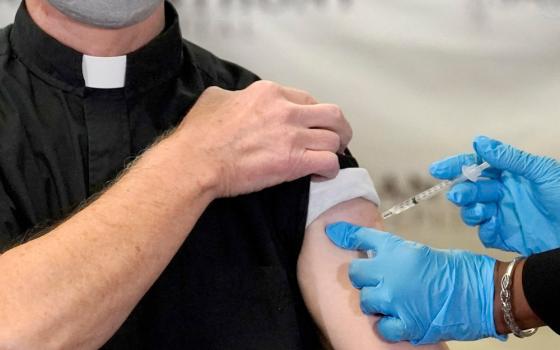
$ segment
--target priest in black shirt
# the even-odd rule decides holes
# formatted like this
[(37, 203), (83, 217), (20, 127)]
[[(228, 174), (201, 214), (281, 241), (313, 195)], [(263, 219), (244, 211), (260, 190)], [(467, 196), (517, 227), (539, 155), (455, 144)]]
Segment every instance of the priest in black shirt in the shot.
[(331, 178), (340, 170), (338, 156), (350, 140), (351, 130), (337, 106), (319, 104), (307, 93), (258, 80), (255, 75), (181, 39), (177, 16), (172, 6), (162, 1), (140, 21), (119, 29), (90, 26), (68, 17), (44, 0), (29, 0), (21, 4), (14, 24), (0, 31), (0, 245), (6, 252), (0, 256), (0, 349), (98, 348), (104, 344), (109, 349), (235, 349), (283, 349), (314, 348), (317, 340), (297, 284), (295, 267), (303, 238), (310, 173)]
[[(345, 149), (351, 137), (351, 129), (337, 106), (318, 103), (305, 92), (258, 80), (250, 71), (220, 59), (182, 39), (175, 10), (162, 0), (102, 1), (25, 0), (20, 7), (14, 24), (0, 31), (0, 249), (0, 349), (13, 349), (315, 349), (319, 348), (315, 322), (335, 348), (391, 347), (370, 331), (372, 321), (353, 307), (358, 296), (340, 273), (355, 254), (336, 249), (322, 233), (326, 224), (335, 220), (348, 220), (362, 225), (379, 226), (377, 208), (352, 186), (325, 197), (341, 202), (330, 209), (320, 199), (312, 221), (308, 212), (314, 187), (308, 175), (340, 178), (339, 169), (357, 166)], [(331, 182), (321, 182), (321, 193)]]

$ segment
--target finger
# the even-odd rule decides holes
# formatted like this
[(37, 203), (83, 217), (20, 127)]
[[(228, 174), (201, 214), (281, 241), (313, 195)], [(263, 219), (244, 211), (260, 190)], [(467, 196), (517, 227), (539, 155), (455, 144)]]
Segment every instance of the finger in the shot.
[(532, 181), (536, 181), (546, 172), (552, 167), (557, 166), (557, 162), (553, 158), (539, 157), (515, 148), (510, 145), (505, 144), (500, 141), (483, 136), (478, 136), (474, 141), (473, 145), (479, 155), (493, 167), (503, 170), (507, 170), (518, 175), (523, 176)]
[(497, 234), (498, 224), (498, 219), (496, 215), (484, 223), (480, 225), (479, 230), (479, 238), (481, 242), (485, 247), (490, 248), (496, 248), (500, 246), (500, 239)]
[(364, 314), (373, 315), (384, 315), (393, 316), (393, 304), (390, 302), (386, 292), (380, 288), (374, 287), (364, 287), (360, 292), (360, 305), (361, 309)]
[(341, 143), (340, 136), (334, 132), (329, 130), (319, 129), (304, 129), (302, 133), (301, 142), (301, 146), (306, 149), (316, 151), (327, 151), (335, 153), (340, 149)]
[(481, 178), (494, 179), (500, 179), (503, 171), (499, 169), (490, 167), (490, 168), (483, 170), (481, 177)]
[(353, 133), (352, 129), (339, 106), (329, 104), (317, 104), (315, 105), (301, 106), (299, 116), (302, 125), (307, 128), (322, 129), (333, 131), (339, 135), (341, 140), (341, 146), (339, 152), (342, 153), (351, 141)]
[(499, 181), (493, 180), (483, 180), (475, 183), (469, 182), (460, 183), (452, 187), (450, 191), (447, 192), (447, 197), (450, 201), (459, 206), (468, 206), (478, 202), (496, 202), (502, 199), (503, 196), (502, 185)]
[(366, 228), (343, 222), (327, 225), (326, 232), (328, 236), (333, 243), (341, 248), (352, 250), (358, 250), (367, 251), (372, 250), (377, 252), (379, 247), (383, 245), (390, 234), (370, 228)]
[(318, 103), (316, 99), (309, 93), (305, 91), (290, 87), (285, 87), (281, 86), (280, 89), (281, 94), (289, 101), (296, 104), (301, 105), (314, 105)]
[(377, 323), (377, 327), (378, 331), (382, 337), (386, 340), (390, 342), (394, 342), (407, 341), (413, 340), (412, 337), (405, 324), (401, 319), (395, 317), (387, 316), (381, 318)]
[(445, 179), (449, 180), (454, 179), (462, 174), (462, 167), (477, 164), (477, 160), (475, 154), (462, 154), (454, 156), (433, 163), (429, 169), (431, 175), (439, 179)]
[(461, 216), (463, 220), (467, 225), (472, 226), (476, 226), (481, 224), (489, 220), (494, 216), (497, 215), (497, 205), (494, 203), (477, 203), (471, 206), (463, 207), (461, 210)]
[(357, 259), (352, 261), (349, 267), (349, 277), (354, 287), (360, 289), (364, 287), (375, 287), (379, 285), (383, 279), (382, 275), (377, 272), (376, 264), (374, 259)]
[(335, 153), (327, 151), (320, 151), (306, 150), (302, 157), (302, 161), (303, 167), (299, 174), (296, 174), (296, 178), (299, 178), (310, 175), (315, 175), (329, 179), (335, 178), (338, 174), (340, 170), (339, 160)]

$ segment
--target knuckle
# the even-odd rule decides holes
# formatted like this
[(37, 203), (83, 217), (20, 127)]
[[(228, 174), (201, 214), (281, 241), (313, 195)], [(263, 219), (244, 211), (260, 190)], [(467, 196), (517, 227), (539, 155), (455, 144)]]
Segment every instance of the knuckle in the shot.
[(354, 262), (351, 262), (348, 268), (348, 273), (350, 280), (351, 280), (353, 284), (356, 279), (357, 281), (357, 278), (360, 272), (360, 267), (357, 263), (357, 261), (352, 261)]
[(348, 275), (351, 283), (354, 288), (358, 289), (362, 289), (364, 288), (364, 284), (363, 280), (364, 278), (363, 273), (360, 269), (359, 267), (354, 267), (352, 273), (349, 271)]
[(308, 100), (309, 104), (317, 104), (318, 102), (318, 100), (316, 98), (309, 94), (308, 96)]
[(349, 125), (348, 124), (348, 128), (345, 142), (350, 142), (348, 141), (352, 140), (354, 133), (353, 128)]
[(367, 289), (362, 289), (362, 290), (360, 293), (360, 307), (361, 309), (364, 313), (369, 314), (370, 312), (370, 304), (369, 300), (370, 300), (369, 296), (367, 292)]
[(274, 92), (279, 90), (279, 86), (278, 84), (271, 81), (265, 80), (261, 80), (255, 83), (252, 85), (259, 89), (266, 91)]
[(300, 133), (299, 134), (298, 130), (293, 129), (290, 129), (285, 132), (286, 137), (287, 141), (288, 139), (289, 145), (293, 145), (299, 139)]
[(250, 85), (249, 88), (261, 88), (268, 83), (268, 81), (262, 80), (258, 80)]
[(380, 293), (379, 298), (380, 303), (384, 304), (385, 305), (390, 305), (394, 304), (394, 294), (391, 289), (389, 286), (389, 288), (385, 287)]
[(328, 178), (333, 178), (337, 177), (340, 171), (340, 167), (338, 159), (338, 157), (333, 153), (328, 163), (327, 167), (329, 171)]
[(281, 100), (283, 101), (279, 101), (277, 105), (278, 115), (281, 121), (289, 123), (297, 119), (299, 115), (299, 110), (296, 105), (292, 104), (287, 101)]
[(339, 164), (338, 156), (334, 153), (329, 153), (328, 163), (330, 166), (338, 171), (340, 167)]
[(338, 105), (332, 104), (328, 104), (324, 107), (326, 107), (327, 111), (331, 117), (337, 119), (337, 120), (344, 119), (344, 116), (342, 110)]
[(318, 103), (318, 101), (307, 91), (302, 90), (301, 93), (302, 94), (304, 103), (309, 105), (313, 105)]
[(276, 134), (277, 138), (276, 142), (279, 152), (284, 155), (283, 159), (288, 159), (291, 154), (297, 147), (298, 141), (300, 134), (296, 129), (283, 127), (278, 129), (278, 133)]
[(341, 136), (335, 133), (332, 133), (332, 136), (330, 137), (329, 146), (329, 150), (336, 151), (340, 148), (341, 142)]
[(203, 93), (202, 96), (215, 95), (222, 93), (224, 90), (217, 86), (211, 86), (207, 88), (206, 88)]

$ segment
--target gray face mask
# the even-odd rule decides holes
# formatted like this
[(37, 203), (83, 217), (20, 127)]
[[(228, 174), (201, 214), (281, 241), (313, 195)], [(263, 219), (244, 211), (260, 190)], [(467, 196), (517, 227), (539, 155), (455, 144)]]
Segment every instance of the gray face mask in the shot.
[(163, 0), (49, 0), (47, 1), (64, 14), (82, 23), (98, 27), (107, 28), (123, 28), (140, 22), (144, 20), (154, 13)]

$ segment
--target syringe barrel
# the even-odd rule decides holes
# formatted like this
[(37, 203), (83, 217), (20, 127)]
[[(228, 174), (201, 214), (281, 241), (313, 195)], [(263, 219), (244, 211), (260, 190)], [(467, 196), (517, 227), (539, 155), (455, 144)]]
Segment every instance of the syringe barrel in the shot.
[(423, 201), (432, 198), (444, 190), (450, 187), (453, 183), (452, 181), (444, 181), (420, 193), (413, 197), (416, 203), (417, 202)]

